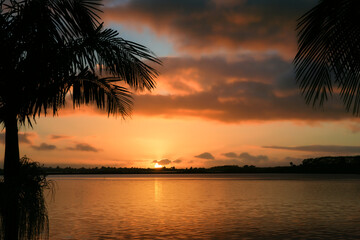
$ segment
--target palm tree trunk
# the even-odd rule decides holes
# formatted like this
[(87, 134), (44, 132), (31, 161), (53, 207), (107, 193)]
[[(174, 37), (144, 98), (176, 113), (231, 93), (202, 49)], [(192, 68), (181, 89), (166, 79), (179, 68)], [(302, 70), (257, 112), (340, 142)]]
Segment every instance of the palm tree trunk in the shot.
[(18, 131), (17, 118), (15, 114), (7, 117), (4, 122), (5, 124), (5, 145), (4, 168), (4, 178), (5, 182), (10, 180), (12, 179), (16, 179), (20, 165), (19, 145), (18, 138)]
[(18, 177), (20, 166), (19, 146), (18, 139), (18, 130), (17, 119), (16, 114), (9, 114), (6, 118), (4, 122), (5, 126), (5, 145), (4, 168), (4, 180), (8, 193), (6, 197), (6, 207), (3, 218), (5, 224), (4, 235), (4, 240), (18, 240), (18, 235), (19, 227), (18, 220), (19, 222), (18, 209), (18, 199), (19, 195), (17, 186), (16, 181)]
[(7, 183), (5, 183), (6, 191), (5, 202), (3, 202), (4, 206), (3, 213), (2, 217), (4, 229), (3, 230), (4, 240), (18, 240), (19, 238), (19, 195), (18, 186), (15, 184), (11, 184)]

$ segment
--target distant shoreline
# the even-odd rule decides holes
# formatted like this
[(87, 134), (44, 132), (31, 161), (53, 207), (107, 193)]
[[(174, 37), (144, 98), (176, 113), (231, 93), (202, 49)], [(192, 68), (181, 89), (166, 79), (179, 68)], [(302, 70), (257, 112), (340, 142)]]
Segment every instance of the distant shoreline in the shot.
[[(308, 173), (325, 174), (360, 174), (360, 156), (341, 156), (339, 157), (325, 157), (304, 159), (301, 164), (297, 165), (290, 163), (290, 166), (264, 167), (258, 167), (251, 165), (245, 165), (241, 167), (236, 165), (231, 165), (219, 166), (208, 168), (186, 168), (178, 169), (174, 167), (152, 168), (117, 168), (113, 167), (77, 168), (67, 167), (63, 168), (59, 167), (48, 167), (42, 166), (41, 169), (45, 175), (61, 175), (102, 174), (190, 174), (203, 173), (207, 174), (230, 173), (289, 173), (293, 173), (295, 174), (300, 173), (304, 174)], [(4, 171), (0, 168), (0, 176)]]

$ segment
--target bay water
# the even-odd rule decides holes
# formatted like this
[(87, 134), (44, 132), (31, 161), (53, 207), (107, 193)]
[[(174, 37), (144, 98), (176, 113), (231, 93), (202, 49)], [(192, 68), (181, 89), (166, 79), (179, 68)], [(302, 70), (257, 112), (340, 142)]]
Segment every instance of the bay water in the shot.
[(82, 240), (129, 239), (360, 239), (360, 175), (292, 174), (159, 174), (144, 175), (61, 175), (48, 177), (56, 183), (55, 195), (47, 194), (47, 200), (50, 224), (50, 240), (74, 239)]

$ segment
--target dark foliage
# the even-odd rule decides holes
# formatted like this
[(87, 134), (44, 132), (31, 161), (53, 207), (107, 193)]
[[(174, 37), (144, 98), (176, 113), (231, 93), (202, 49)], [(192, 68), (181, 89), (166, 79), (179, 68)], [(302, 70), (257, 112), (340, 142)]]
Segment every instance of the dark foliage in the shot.
[(101, 4), (101, 0), (6, 0), (0, 0), (0, 121), (6, 128), (4, 169), (5, 179), (18, 176), (19, 165), (18, 123), (31, 125), (34, 120), (42, 114), (46, 115), (49, 110), (55, 115), (60, 108), (64, 107), (68, 97), (72, 98), (73, 108), (86, 104), (95, 104), (98, 108), (106, 111), (108, 115), (118, 115), (125, 117), (131, 113), (132, 102), (131, 92), (125, 86), (141, 90), (152, 90), (155, 86), (154, 78), (159, 74), (150, 64), (161, 64), (160, 60), (147, 48), (134, 42), (123, 40), (116, 31), (104, 28), (99, 16)]
[(23, 240), (48, 239), (49, 222), (48, 221), (47, 209), (44, 197), (44, 190), (54, 193), (54, 185), (52, 181), (46, 180), (45, 173), (41, 168), (39, 164), (31, 161), (25, 157), (20, 160), (20, 176), (12, 181), (0, 182), (0, 235), (0, 239), (10, 240), (10, 239), (14, 240), (18, 239)]
[(124, 87), (117, 83), (123, 82), (136, 89), (153, 89), (155, 85), (154, 79), (157, 75), (157, 71), (141, 60), (157, 63), (161, 63), (149, 49), (136, 43), (122, 39), (117, 32), (111, 29), (105, 29), (98, 14), (100, 13), (101, 0), (25, 0), (23, 1), (1, 1), (0, 10), (0, 117), (11, 113), (16, 114), (19, 121), (23, 124), (27, 119), (30, 124), (30, 118), (34, 118), (42, 113), (46, 114), (49, 108), (55, 114), (59, 108), (65, 105), (67, 93), (71, 92), (74, 107), (78, 107), (83, 104), (95, 103), (98, 108), (106, 110), (108, 114), (129, 115), (131, 108), (131, 93)]
[(310, 103), (322, 105), (333, 92), (333, 84), (337, 87), (345, 106), (348, 111), (352, 109), (354, 115), (359, 115), (360, 111), (360, 2), (357, 0), (320, 0), (319, 4), (303, 15), (298, 21), (297, 32), (298, 30), (298, 52), (294, 60), (296, 74), (296, 78), (307, 103)]

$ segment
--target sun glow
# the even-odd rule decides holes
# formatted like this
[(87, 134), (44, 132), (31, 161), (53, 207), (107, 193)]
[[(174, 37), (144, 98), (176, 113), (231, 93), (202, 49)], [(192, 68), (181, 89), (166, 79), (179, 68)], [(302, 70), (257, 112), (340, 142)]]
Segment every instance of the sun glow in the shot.
[(157, 168), (162, 168), (163, 166), (157, 163), (156, 162), (154, 167)]

